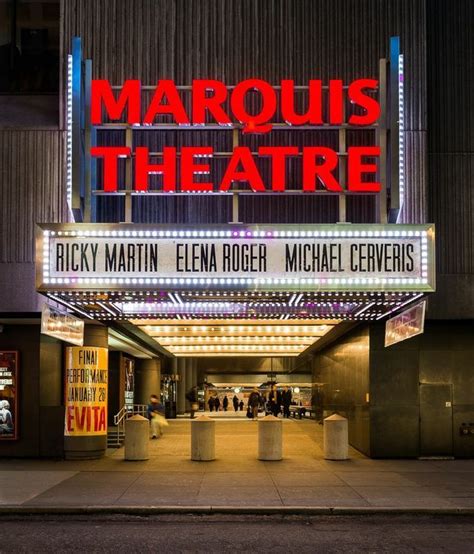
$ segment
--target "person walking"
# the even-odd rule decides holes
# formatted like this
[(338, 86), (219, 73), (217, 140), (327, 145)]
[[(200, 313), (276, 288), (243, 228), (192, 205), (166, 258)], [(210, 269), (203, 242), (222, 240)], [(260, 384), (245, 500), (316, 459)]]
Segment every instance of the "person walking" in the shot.
[(276, 385), (273, 385), (271, 390), (269, 394), (269, 406), (270, 410), (275, 417), (279, 417), (278, 416), (281, 410), (281, 392), (277, 390)]
[(229, 400), (228, 402), (228, 398), (226, 394), (223, 399), (223, 410), (226, 411), (227, 411)]
[(239, 407), (239, 400), (237, 396), (238, 395), (234, 395), (232, 402), (233, 402), (234, 411), (237, 412)]
[(212, 412), (214, 408), (215, 403), (214, 401), (214, 397), (212, 396), (210, 396), (208, 400), (209, 411)]
[(243, 411), (244, 407), (244, 403), (242, 399), (239, 403), (239, 410), (242, 411)]
[(248, 406), (250, 410), (252, 415), (252, 419), (254, 420), (258, 418), (258, 409), (261, 401), (259, 393), (257, 388), (254, 388), (249, 397), (248, 402)]
[(147, 414), (150, 421), (150, 427), (151, 431), (152, 439), (156, 439), (164, 434), (162, 429), (165, 423), (168, 425), (164, 416), (164, 407), (156, 395), (150, 395), (150, 401), (147, 408)]
[(281, 395), (283, 408), (283, 416), (287, 418), (291, 417), (290, 416), (290, 407), (292, 399), (292, 394), (291, 389), (290, 389), (286, 386), (285, 386)]
[(267, 402), (265, 393), (266, 392), (262, 391), (260, 393), (260, 406), (265, 415), (266, 415), (266, 402)]
[(220, 408), (220, 400), (218, 396), (216, 394), (215, 400), (214, 398), (214, 403), (215, 411), (218, 412)]
[(190, 418), (193, 419), (194, 417), (195, 412), (198, 408), (198, 401), (197, 388), (198, 387), (194, 386), (186, 393), (186, 398), (190, 404)]

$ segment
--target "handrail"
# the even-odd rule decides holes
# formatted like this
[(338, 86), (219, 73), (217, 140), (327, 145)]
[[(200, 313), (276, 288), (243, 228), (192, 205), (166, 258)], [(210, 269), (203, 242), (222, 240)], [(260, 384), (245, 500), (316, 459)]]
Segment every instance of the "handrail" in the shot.
[(123, 405), (117, 414), (115, 414), (113, 419), (114, 423), (117, 429), (116, 442), (116, 446), (119, 447), (121, 434), (125, 432), (125, 421), (130, 417), (134, 415), (141, 415), (145, 417), (147, 416), (148, 405), (144, 404), (135, 404), (131, 405)]
[(133, 415), (145, 415), (147, 411), (148, 407), (146, 404), (135, 404), (131, 405), (123, 405), (119, 412), (114, 415), (114, 424), (118, 425), (125, 419)]

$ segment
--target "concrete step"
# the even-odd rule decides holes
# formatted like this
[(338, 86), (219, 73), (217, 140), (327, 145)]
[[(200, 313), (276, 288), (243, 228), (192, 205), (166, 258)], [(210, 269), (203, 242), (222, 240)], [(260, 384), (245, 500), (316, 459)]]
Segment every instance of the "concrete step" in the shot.
[(120, 430), (115, 427), (109, 427), (107, 433), (107, 448), (114, 448), (121, 447), (124, 442), (125, 434), (124, 430)]

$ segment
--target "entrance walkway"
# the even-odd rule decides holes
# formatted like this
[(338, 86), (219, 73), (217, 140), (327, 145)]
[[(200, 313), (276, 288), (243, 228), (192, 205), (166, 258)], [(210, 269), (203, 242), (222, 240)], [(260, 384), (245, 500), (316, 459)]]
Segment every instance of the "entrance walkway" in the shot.
[(74, 507), (116, 506), (144, 507), (161, 506), (215, 507), (223, 506), (244, 507), (332, 507), (362, 508), (389, 507), (405, 509), (422, 508), (445, 509), (474, 508), (474, 460), (439, 461), (397, 460), (372, 460), (351, 449), (349, 461), (332, 462), (323, 460), (321, 445), (322, 428), (313, 421), (284, 420), (284, 460), (280, 462), (261, 462), (256, 459), (257, 445), (257, 423), (252, 421), (222, 420), (216, 422), (216, 460), (212, 462), (192, 462), (189, 458), (190, 443), (189, 430), (190, 420), (170, 421), (163, 438), (150, 442), (150, 460), (145, 462), (124, 462), (122, 449), (112, 451), (103, 459), (95, 461), (0, 460), (0, 505), (9, 506), (69, 508)]

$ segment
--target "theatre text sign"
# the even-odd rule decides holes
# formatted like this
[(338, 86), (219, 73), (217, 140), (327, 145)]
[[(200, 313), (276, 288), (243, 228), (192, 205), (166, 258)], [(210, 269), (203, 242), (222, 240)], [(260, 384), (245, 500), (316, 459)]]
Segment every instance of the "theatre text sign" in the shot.
[(195, 286), (199, 288), (214, 286), (241, 288), (289, 287), (310, 290), (364, 289), (371, 290), (434, 290), (433, 271), (433, 246), (434, 232), (432, 226), (387, 225), (383, 226), (336, 225), (300, 226), (220, 226), (211, 228), (166, 226), (88, 225), (42, 225), (38, 237), (38, 286), (39, 290), (137, 288)]

